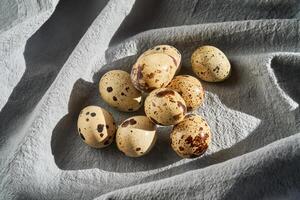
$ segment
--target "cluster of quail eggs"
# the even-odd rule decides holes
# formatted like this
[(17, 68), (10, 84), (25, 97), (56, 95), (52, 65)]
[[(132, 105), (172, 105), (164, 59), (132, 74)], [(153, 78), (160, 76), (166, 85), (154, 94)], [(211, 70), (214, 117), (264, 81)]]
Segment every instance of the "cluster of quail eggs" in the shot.
[[(96, 106), (90, 106), (86, 107), (80, 112), (77, 125), (79, 134), (83, 141), (90, 146), (96, 148), (102, 148), (111, 144), (115, 139), (118, 149), (123, 152), (126, 156), (133, 157), (139, 157), (144, 155), (150, 151), (155, 144), (157, 137), (156, 131), (158, 126), (174, 126), (170, 134), (171, 146), (178, 155), (184, 158), (192, 158), (200, 156), (207, 150), (211, 140), (211, 131), (209, 126), (204, 118), (196, 114), (188, 113), (202, 106), (205, 96), (204, 90), (200, 81), (195, 77), (188, 75), (180, 75), (174, 76), (180, 71), (181, 63), (181, 54), (175, 47), (167, 45), (158, 45), (141, 54), (133, 66), (130, 74), (121, 70), (113, 70), (109, 71), (102, 76), (99, 83), (99, 90), (101, 98), (108, 104), (119, 111), (126, 112), (133, 112), (138, 110), (144, 105), (145, 116), (133, 116), (127, 119), (117, 126), (111, 113), (100, 107)], [(230, 74), (231, 67), (229, 61), (222, 51), (215, 47), (211, 46), (202, 46), (195, 50), (191, 57), (191, 61), (193, 72), (202, 80), (208, 82), (219, 82), (225, 80)], [(145, 102), (143, 97), (147, 95)]]

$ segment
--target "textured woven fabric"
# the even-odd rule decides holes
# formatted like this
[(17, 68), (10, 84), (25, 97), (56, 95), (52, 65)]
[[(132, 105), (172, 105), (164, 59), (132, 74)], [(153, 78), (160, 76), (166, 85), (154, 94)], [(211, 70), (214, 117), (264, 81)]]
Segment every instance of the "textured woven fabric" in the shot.
[[(188, 1), (172, 0), (135, 1), (131, 0), (92, 0), (88, 1), (72, 0), (15, 1), (5, 0), (0, 3), (0, 199), (300, 199), (300, 117), (298, 104), (300, 100), (300, 2), (295, 0), (192, 0)], [(76, 131), (77, 117), (81, 109), (88, 105), (98, 105), (111, 112), (118, 123), (133, 115), (143, 114), (143, 109), (134, 113), (121, 113), (108, 106), (99, 96), (98, 83), (102, 75), (110, 69), (122, 69), (129, 72), (133, 63), (143, 51), (157, 44), (170, 44), (179, 49), (183, 57), (181, 74), (192, 74), (190, 56), (197, 47), (205, 44), (217, 46), (228, 56), (232, 66), (231, 78), (221, 83), (203, 83), (206, 93), (204, 105), (194, 112), (201, 114), (208, 122), (212, 130), (212, 144), (202, 157), (194, 159), (181, 159), (171, 150), (169, 135), (171, 127), (159, 127), (157, 144), (148, 155), (140, 158), (127, 158), (119, 151), (115, 144), (100, 150), (90, 148), (82, 142)]]

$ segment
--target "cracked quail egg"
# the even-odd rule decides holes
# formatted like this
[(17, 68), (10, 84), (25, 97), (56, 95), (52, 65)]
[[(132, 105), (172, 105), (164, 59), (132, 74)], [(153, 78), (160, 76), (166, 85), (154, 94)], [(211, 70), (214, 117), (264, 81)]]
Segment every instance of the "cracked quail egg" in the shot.
[(122, 122), (117, 131), (116, 136), (116, 141), (118, 149), (123, 152), (126, 156), (133, 157), (139, 157), (144, 155), (150, 151), (154, 145), (156, 141), (157, 136), (156, 135), (156, 125), (149, 120), (146, 116), (134, 116)]
[(113, 117), (109, 112), (102, 108), (97, 106), (88, 106), (81, 110), (81, 111), (78, 118), (77, 124), (79, 135), (85, 143), (92, 147), (97, 148), (102, 148), (107, 146), (112, 143), (116, 129), (116, 126)]

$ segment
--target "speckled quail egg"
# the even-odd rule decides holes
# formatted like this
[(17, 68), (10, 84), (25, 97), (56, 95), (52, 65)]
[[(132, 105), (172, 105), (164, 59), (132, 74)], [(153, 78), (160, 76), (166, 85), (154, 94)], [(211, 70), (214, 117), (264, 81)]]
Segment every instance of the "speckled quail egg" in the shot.
[(101, 96), (103, 100), (109, 104), (111, 106), (121, 111), (130, 112), (138, 110), (141, 107), (142, 103), (142, 96), (141, 92), (134, 87), (132, 83), (130, 78), (130, 74), (124, 71), (120, 70), (111, 70), (103, 75), (99, 83), (99, 91)]
[(140, 57), (141, 59), (144, 56), (154, 53), (162, 53), (166, 54), (172, 58), (173, 60), (173, 61), (177, 67), (177, 73), (180, 69), (181, 65), (181, 54), (175, 47), (168, 45), (157, 45), (148, 50), (143, 53)]
[(149, 94), (145, 101), (144, 109), (147, 116), (152, 121), (157, 124), (165, 126), (172, 125), (176, 124), (183, 120), (187, 110), (185, 102), (181, 96), (174, 90), (166, 88), (161, 88), (153, 91)]
[(196, 78), (192, 76), (186, 75), (178, 75), (180, 76), (175, 76), (174, 78), (167, 87), (172, 89), (176, 91), (181, 95), (185, 102), (187, 107), (187, 110), (190, 111), (195, 109), (199, 107), (203, 103), (204, 99), (204, 94), (205, 96), (204, 90), (200, 81)]
[(141, 58), (139, 58), (132, 68), (131, 75), (131, 79), (133, 84), (137, 89), (145, 92), (149, 92), (155, 89), (160, 88), (167, 86), (174, 76), (177, 68), (172, 58), (166, 54), (162, 53), (151, 53), (153, 54), (146, 55)]
[(156, 125), (149, 120), (146, 116), (134, 116), (124, 121), (119, 127), (116, 134), (116, 141), (118, 149), (126, 155), (130, 157), (139, 157), (144, 155), (150, 151), (154, 145), (156, 141), (157, 136), (156, 135)]
[(205, 153), (211, 141), (211, 133), (209, 125), (207, 123), (200, 115), (190, 114), (185, 117), (183, 121), (173, 127), (173, 129), (170, 135), (171, 139), (171, 145), (174, 151), (180, 156), (184, 158), (193, 158), (198, 157)]
[(230, 74), (231, 67), (230, 63), (228, 59), (222, 51), (215, 47), (211, 46), (202, 46), (195, 50), (192, 55), (191, 60), (192, 68), (195, 74), (200, 78), (205, 81), (210, 82), (219, 82), (224, 80), (228, 78)]
[(92, 147), (97, 148), (102, 148), (107, 146), (112, 143), (116, 130), (116, 126), (113, 117), (109, 112), (102, 108), (97, 106), (87, 106), (80, 112), (77, 123), (78, 131), (80, 136), (85, 143)]

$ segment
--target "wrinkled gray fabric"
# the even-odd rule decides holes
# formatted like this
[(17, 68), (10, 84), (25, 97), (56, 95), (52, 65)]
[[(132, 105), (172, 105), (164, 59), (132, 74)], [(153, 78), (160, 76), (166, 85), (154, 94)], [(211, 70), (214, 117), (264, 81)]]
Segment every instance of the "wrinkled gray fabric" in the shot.
[[(300, 2), (293, 0), (205, 0), (193, 0), (189, 1), (169, 0), (138, 1), (130, 0), (98, 0), (84, 1), (76, 0), (10, 1), (0, 1), (0, 63), (1, 67), (0, 92), (0, 165), (0, 199), (300, 199), (300, 122), (299, 117), (300, 87), (299, 20)], [(98, 83), (101, 75), (111, 69), (124, 69), (128, 72), (140, 53), (157, 44), (170, 44), (179, 49), (183, 57), (182, 74), (193, 74), (190, 65), (190, 56), (197, 47), (206, 44), (217, 46), (227, 55), (232, 65), (232, 76), (223, 83), (203, 83), (206, 93), (205, 104), (195, 112), (201, 114), (208, 122), (212, 130), (212, 143), (205, 155), (196, 159), (181, 159), (170, 148), (169, 134), (171, 127), (159, 127), (157, 144), (148, 155), (140, 158), (128, 158), (118, 151), (115, 144), (100, 150), (92, 149), (82, 142), (76, 131), (77, 114), (86, 105), (99, 105), (111, 112), (118, 123), (130, 116), (143, 114), (143, 109), (131, 114), (119, 112), (111, 108), (98, 96)]]

